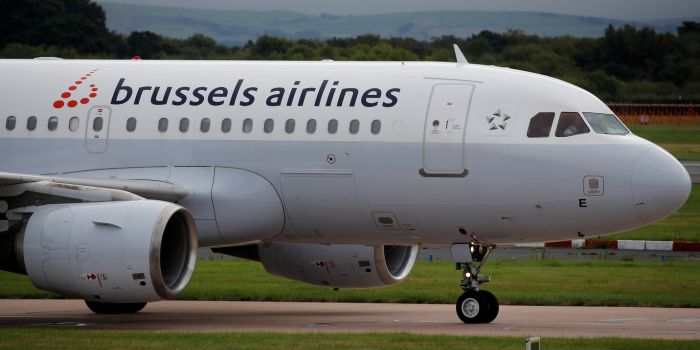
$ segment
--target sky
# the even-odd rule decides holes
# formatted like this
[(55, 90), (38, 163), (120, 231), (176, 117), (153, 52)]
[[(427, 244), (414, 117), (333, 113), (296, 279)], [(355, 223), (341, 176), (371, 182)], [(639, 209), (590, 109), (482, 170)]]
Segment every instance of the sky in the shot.
[(96, 0), (96, 2), (128, 3), (150, 5), (213, 9), (280, 10), (286, 10), (315, 15), (322, 13), (341, 15), (351, 15), (427, 11), (461, 10), (549, 12), (563, 14), (611, 18), (627, 20), (656, 19), (700, 16), (700, 1), (696, 0), (237, 0), (233, 1), (217, 0)]

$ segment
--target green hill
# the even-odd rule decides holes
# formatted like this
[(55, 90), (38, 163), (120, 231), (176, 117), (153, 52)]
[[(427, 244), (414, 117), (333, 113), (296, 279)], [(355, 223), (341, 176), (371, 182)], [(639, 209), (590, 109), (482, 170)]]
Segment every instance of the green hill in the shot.
[(660, 31), (674, 30), (681, 20), (667, 20), (650, 23), (631, 22), (613, 19), (529, 12), (442, 11), (438, 12), (416, 12), (373, 15), (339, 16), (324, 14), (319, 16), (307, 15), (289, 11), (209, 10), (108, 3), (101, 3), (106, 12), (108, 28), (124, 34), (146, 30), (171, 37), (184, 38), (196, 33), (204, 34), (223, 44), (238, 45), (264, 34), (293, 39), (321, 39), (335, 37), (351, 37), (369, 33), (387, 37), (411, 37), (422, 41), (445, 35), (464, 37), (486, 30), (501, 32), (510, 29), (517, 29), (529, 34), (552, 36), (598, 37), (603, 35), (606, 26), (611, 23), (616, 26), (630, 24), (638, 27), (651, 26)]

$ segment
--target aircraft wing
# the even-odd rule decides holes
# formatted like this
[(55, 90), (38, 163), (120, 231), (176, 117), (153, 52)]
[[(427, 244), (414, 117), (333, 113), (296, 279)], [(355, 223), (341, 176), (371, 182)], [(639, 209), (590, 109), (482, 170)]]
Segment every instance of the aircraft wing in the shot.
[[(187, 196), (187, 191), (178, 185), (161, 181), (143, 180), (105, 179), (76, 178), (42, 175), (32, 175), (0, 172), (0, 197), (16, 196), (25, 192), (33, 192), (64, 197), (68, 193), (82, 192), (81, 196), (70, 195), (66, 197), (92, 201), (131, 200), (144, 198), (175, 202)], [(84, 196), (89, 193), (95, 194), (102, 193), (98, 196)]]

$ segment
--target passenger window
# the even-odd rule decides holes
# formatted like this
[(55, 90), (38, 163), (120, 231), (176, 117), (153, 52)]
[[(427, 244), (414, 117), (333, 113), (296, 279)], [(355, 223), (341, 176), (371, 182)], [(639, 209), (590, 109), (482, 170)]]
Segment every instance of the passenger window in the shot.
[(330, 134), (334, 134), (337, 132), (338, 126), (338, 121), (335, 119), (331, 119), (328, 124), (328, 133)]
[(48, 123), (48, 129), (51, 131), (55, 131), (58, 127), (58, 118), (55, 116), (53, 116), (49, 118)]
[(375, 135), (379, 134), (379, 133), (381, 129), (381, 121), (379, 120), (373, 120), (371, 124), (371, 133)]
[(555, 136), (560, 137), (567, 137), (580, 134), (589, 133), (590, 130), (581, 117), (578, 113), (574, 112), (562, 112), (560, 115), (559, 120), (555, 134)]
[(134, 132), (136, 128), (137, 122), (136, 118), (132, 117), (131, 117), (127, 119), (126, 130), (129, 132)]
[(295, 120), (293, 119), (287, 119), (287, 120), (285, 124), (285, 132), (289, 134), (293, 133), (295, 129)]
[(245, 133), (249, 133), (251, 132), (253, 127), (253, 123), (252, 119), (248, 118), (244, 120), (242, 130)]
[(101, 117), (96, 117), (93, 121), (93, 130), (96, 132), (98, 132), (102, 130), (103, 126), (103, 118)]
[(315, 119), (309, 119), (307, 123), (306, 129), (307, 133), (312, 134), (316, 131), (316, 126), (317, 124)]
[(551, 112), (540, 112), (531, 118), (527, 132), (527, 137), (532, 138), (545, 138), (549, 136), (555, 115), (555, 113)]
[(355, 119), (354, 119), (350, 122), (349, 131), (352, 134), (357, 134), (359, 130), (359, 126), (360, 124), (359, 120)]
[(30, 116), (27, 121), (27, 129), (30, 131), (32, 131), (36, 129), (37, 122), (37, 118), (34, 116)]
[(264, 123), (264, 125), (263, 129), (265, 133), (270, 133), (273, 131), (274, 127), (274, 120), (272, 119), (266, 119)]
[(232, 125), (231, 119), (229, 118), (224, 118), (222, 121), (221, 128), (222, 132), (226, 133), (230, 132)]
[(182, 118), (179, 123), (179, 131), (183, 133), (187, 132), (189, 128), (189, 119), (187, 118)]
[(14, 116), (9, 116), (6, 120), (6, 129), (12, 131), (10, 130), (14, 130), (16, 125), (16, 117)]
[(210, 125), (211, 123), (209, 118), (204, 118), (201, 120), (200, 127), (200, 131), (203, 133), (207, 133), (210, 129)]
[(80, 125), (80, 120), (79, 118), (74, 116), (75, 117), (71, 117), (69, 121), (69, 129), (72, 133), (73, 132), (77, 131)]
[(159, 132), (166, 132), (168, 128), (168, 119), (166, 118), (161, 118), (158, 123), (158, 128)]

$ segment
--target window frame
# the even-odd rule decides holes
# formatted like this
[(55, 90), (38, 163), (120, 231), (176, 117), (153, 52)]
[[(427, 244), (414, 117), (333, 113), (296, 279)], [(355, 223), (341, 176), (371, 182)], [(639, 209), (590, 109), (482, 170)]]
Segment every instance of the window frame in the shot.
[(32, 115), (33, 116), (28, 117), (26, 125), (28, 131), (35, 131), (38, 123), (38, 119), (37, 117)]
[(263, 132), (267, 134), (269, 134), (273, 132), (274, 130), (274, 119), (270, 118), (266, 118), (263, 125)]
[[(378, 135), (381, 131), (381, 120), (377, 119), (375, 119), (371, 122), (370, 126), (370, 130), (371, 134), (376, 135)], [(376, 125), (376, 129), (375, 127)]]
[(294, 133), (296, 125), (296, 120), (292, 118), (290, 118), (285, 121), (285, 131), (287, 134), (291, 134)]
[(104, 126), (104, 118), (99, 116), (93, 119), (92, 128), (93, 131), (96, 132), (100, 132), (103, 130)]
[(227, 133), (231, 132), (232, 128), (232, 122), (231, 118), (223, 118), (221, 124), (221, 129), (222, 133)]
[[(554, 125), (554, 121), (556, 117), (556, 112), (539, 112), (532, 117), (531, 116), (526, 135), (529, 138), (549, 138), (552, 132), (552, 129)], [(533, 127), (533, 123), (536, 119), (541, 117), (544, 118), (549, 118), (547, 130), (546, 134), (539, 133), (535, 134)]]
[(209, 118), (202, 118), (202, 119), (200, 122), (200, 132), (204, 133), (208, 133), (210, 131), (211, 127), (211, 119)]
[(16, 127), (17, 122), (17, 118), (15, 116), (11, 115), (6, 118), (5, 127), (6, 130), (9, 131), (13, 131)]
[(317, 121), (315, 118), (311, 118), (307, 120), (306, 126), (306, 130), (307, 134), (313, 134), (316, 132), (317, 128)]
[(165, 117), (163, 117), (158, 120), (157, 129), (159, 132), (164, 133), (168, 131), (169, 125), (169, 119)]
[(134, 132), (136, 130), (137, 126), (138, 123), (136, 118), (134, 117), (130, 117), (127, 119), (126, 126), (126, 131), (130, 133)]
[(80, 130), (80, 118), (76, 116), (71, 116), (73, 117), (69, 118), (68, 124), (68, 128), (70, 132), (78, 132), (76, 131)]
[(53, 132), (57, 130), (59, 125), (59, 118), (56, 116), (50, 116), (47, 122), (47, 127), (49, 131)]
[(245, 118), (243, 121), (242, 125), (242, 129), (243, 133), (248, 134), (249, 134), (253, 131), (254, 123), (252, 118)]
[(357, 119), (352, 119), (349, 124), (349, 126), (348, 130), (350, 134), (355, 135), (359, 133), (360, 125), (360, 121)]
[(336, 134), (338, 130), (339, 124), (338, 120), (334, 118), (329, 120), (327, 128), (327, 132), (332, 135)]

